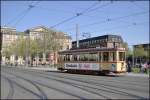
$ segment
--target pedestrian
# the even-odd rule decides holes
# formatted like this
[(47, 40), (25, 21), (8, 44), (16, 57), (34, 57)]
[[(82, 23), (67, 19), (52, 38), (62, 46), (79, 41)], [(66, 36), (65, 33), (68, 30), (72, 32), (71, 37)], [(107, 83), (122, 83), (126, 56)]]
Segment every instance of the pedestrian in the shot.
[(128, 67), (128, 72), (131, 72), (131, 62), (129, 60), (127, 65)]
[(142, 64), (141, 62), (139, 66), (140, 72), (142, 72)]
[(143, 65), (144, 69), (144, 73), (147, 73), (148, 67), (148, 63), (147, 62)]

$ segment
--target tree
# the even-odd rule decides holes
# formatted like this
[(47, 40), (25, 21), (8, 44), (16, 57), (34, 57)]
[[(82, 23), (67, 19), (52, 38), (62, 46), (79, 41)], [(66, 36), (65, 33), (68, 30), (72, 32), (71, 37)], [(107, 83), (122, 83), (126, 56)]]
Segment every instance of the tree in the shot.
[(128, 43), (126, 42), (124, 42), (123, 45), (123, 47), (127, 50), (126, 55), (126, 57), (129, 57), (133, 55), (131, 48), (128, 47)]
[(17, 51), (16, 55), (19, 56), (25, 57), (25, 52), (26, 48), (25, 50), (26, 46), (26, 41), (23, 35), (25, 34), (23, 33), (18, 37), (17, 41), (16, 45), (17, 43), (16, 47), (17, 46), (16, 50), (17, 48), (16, 52)]
[(4, 48), (2, 51), (2, 56), (9, 57), (10, 57), (11, 53), (12, 54), (10, 49), (7, 47), (8, 48)]
[(143, 45), (140, 45), (136, 48), (134, 48), (134, 55), (136, 59), (136, 63), (138, 58), (139, 59), (141, 63), (141, 59), (144, 57), (148, 57), (147, 53), (142, 46)]
[(25, 37), (25, 33), (20, 33), (20, 34), (17, 40), (12, 43), (5, 51), (4, 49), (4, 54), (8, 56), (14, 55), (24, 57), (29, 56), (27, 57), (31, 57), (33, 58), (37, 56), (41, 56), (43, 54), (46, 58), (46, 54), (48, 55), (50, 53), (55, 53), (60, 50), (63, 46), (64, 45), (64, 41), (66, 38), (64, 33), (63, 32), (59, 32), (55, 30), (50, 29), (46, 29), (41, 32), (40, 31), (40, 36), (35, 39), (31, 39), (30, 37), (26, 36)]
[(134, 53), (135, 57), (142, 57), (147, 56), (147, 53), (141, 45), (136, 48), (134, 48)]
[(43, 48), (43, 52), (47, 53), (52, 52), (56, 52), (61, 49), (61, 48), (64, 44), (64, 41), (66, 38), (63, 32), (56, 32), (58, 31), (47, 29), (49, 30), (47, 30), (44, 32), (43, 32), (41, 41), (40, 46), (41, 44), (41, 48)]

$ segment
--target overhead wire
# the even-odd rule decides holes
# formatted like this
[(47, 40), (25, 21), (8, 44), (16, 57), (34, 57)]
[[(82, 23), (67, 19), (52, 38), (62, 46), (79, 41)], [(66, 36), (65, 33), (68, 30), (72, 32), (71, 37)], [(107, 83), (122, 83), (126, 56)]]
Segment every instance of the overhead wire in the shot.
[[(17, 22), (12, 25), (16, 26), (26, 15), (34, 6), (35, 5), (36, 5), (41, 1), (38, 1), (33, 5), (34, 2), (30, 2), (32, 3), (28, 6), (28, 8), (24, 10), (18, 15), (11, 20), (6, 24), (3, 26), (8, 26), (9, 25), (13, 22), (15, 21)], [(17, 20), (15, 19), (20, 18)]]
[[(14, 19), (16, 19), (24, 14), (28, 9), (26, 9), (24, 10), (12, 19), (9, 21), (8, 20), (8, 24), (7, 22), (4, 26), (8, 26), (9, 25), (13, 22), (16, 20)], [(31, 2), (31, 4), (32, 4), (32, 3)]]
[[(104, 20), (100, 21), (98, 21), (88, 24), (80, 25), (80, 28), (82, 28), (86, 27), (87, 29), (87, 27), (95, 25), (104, 23), (109, 22), (110, 22), (122, 19), (127, 18), (134, 16), (140, 15), (148, 13), (148, 11), (142, 11), (144, 12), (139, 12), (127, 15), (113, 18), (108, 18)], [(68, 30), (73, 30), (74, 28), (73, 27), (71, 28), (65, 29)]]
[[(132, 4), (140, 9), (144, 10), (148, 10), (147, 9), (142, 7), (138, 5), (134, 2), (132, 2)], [(149, 3), (148, 2), (148, 4), (149, 4)]]
[[(100, 29), (105, 31), (106, 29), (108, 31), (109, 29), (109, 31), (114, 29), (127, 28), (133, 26), (137, 26), (149, 23), (145, 21), (146, 22), (137, 22), (139, 23), (134, 22), (127, 25), (117, 26), (110, 28)], [(91, 33), (100, 32), (98, 31), (94, 31)]]
[(97, 5), (99, 3), (96, 2), (93, 4), (92, 5), (81, 12), (79, 13), (83, 14), (90, 11), (90, 9)]
[[(111, 28), (104, 28), (104, 29), (102, 29), (99, 31), (98, 29), (97, 31), (91, 31), (91, 32), (90, 31), (89, 32), (91, 34), (91, 33), (96, 33), (97, 32), (101, 33), (102, 31), (106, 31), (107, 30), (107, 31), (114, 30), (114, 29), (128, 28), (132, 26), (140, 26), (141, 25), (147, 24), (146, 20), (145, 22), (139, 22), (139, 23), (134, 22), (126, 25), (128, 25), (116, 26)], [(75, 35), (75, 34), (72, 34), (72, 35)], [(100, 31), (101, 31), (101, 32)]]
[(107, 5), (112, 4), (112, 2), (109, 2), (105, 4), (92, 9), (88, 11), (88, 13), (91, 12), (95, 11), (104, 7), (109, 6)]
[(20, 16), (26, 12), (27, 10), (26, 8), (25, 10), (20, 13), (20, 14), (16, 16), (6, 24), (3, 26), (7, 26), (10, 25), (13, 21), (14, 23), (15, 19), (19, 18), (17, 17)]
[[(97, 3), (95, 3), (93, 4), (89, 7), (81, 12), (76, 14), (76, 15), (73, 16), (58, 23), (50, 27), (51, 28), (53, 28), (59, 25), (71, 20), (84, 14), (92, 11), (93, 11), (98, 9), (89, 10), (94, 7)], [(108, 3), (106, 4), (101, 6), (103, 7), (107, 5), (108, 5)], [(109, 2), (109, 4), (110, 4), (110, 3)]]
[(14, 26), (16, 26), (27, 14), (31, 9), (32, 8), (28, 8), (25, 12), (23, 15), (22, 13), (22, 15), (16, 22), (15, 24), (14, 22)]
[(103, 23), (108, 22), (112, 21), (110, 22), (122, 19), (127, 18), (134, 16), (140, 15), (148, 13), (148, 11), (143, 11), (145, 12), (139, 12), (127, 15), (113, 18), (108, 18), (104, 20), (99, 22), (95, 22), (90, 24), (85, 25), (81, 25), (82, 29), (84, 27), (88, 27), (89, 26)]
[(32, 10), (35, 6), (36, 5), (41, 1), (37, 1), (34, 5), (32, 1), (32, 3), (33, 4), (29, 5), (29, 7), (26, 12), (22, 15), (22, 18), (21, 16), (19, 20), (18, 18), (18, 21), (13, 25), (16, 26), (27, 14), (27, 12), (28, 14), (30, 10), (31, 12), (31, 8)]
[(89, 7), (80, 13), (78, 13), (75, 15), (60, 22), (50, 27), (51, 28), (53, 28), (61, 24), (71, 20), (81, 15), (87, 11), (95, 5), (95, 3), (93, 4)]
[[(49, 11), (51, 10), (56, 11), (60, 11), (60, 13), (71, 14), (73, 15), (76, 14), (75, 16), (78, 14), (79, 16), (80, 13), (77, 13), (64, 10), (60, 9), (62, 10), (55, 9), (51, 9), (44, 7), (38, 6), (34, 6), (37, 8)], [(83, 11), (82, 13), (88, 11), (92, 6), (92, 8), (98, 4), (97, 2), (95, 3), (88, 8)], [(83, 14), (84, 17), (89, 17), (92, 18), (88, 15), (84, 16)], [(51, 11), (51, 13), (52, 13), (52, 12)], [(73, 17), (73, 16), (72, 15), (72, 17)], [(70, 18), (71, 18), (71, 17), (70, 16)]]

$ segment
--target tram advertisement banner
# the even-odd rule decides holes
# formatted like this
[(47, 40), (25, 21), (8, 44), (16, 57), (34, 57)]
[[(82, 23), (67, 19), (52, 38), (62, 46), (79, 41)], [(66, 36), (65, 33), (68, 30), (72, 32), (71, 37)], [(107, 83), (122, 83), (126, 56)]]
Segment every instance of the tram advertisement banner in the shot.
[(72, 69), (85, 70), (99, 70), (100, 68), (99, 69), (99, 64), (95, 63), (65, 63), (65, 69)]

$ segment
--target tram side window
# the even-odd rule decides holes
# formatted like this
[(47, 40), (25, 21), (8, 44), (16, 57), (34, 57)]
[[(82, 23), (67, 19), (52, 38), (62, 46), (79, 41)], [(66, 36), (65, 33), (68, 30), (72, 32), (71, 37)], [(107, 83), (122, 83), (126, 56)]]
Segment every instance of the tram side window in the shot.
[(66, 61), (66, 57), (67, 56), (63, 55), (63, 61)]
[(70, 55), (67, 55), (67, 59), (65, 60), (70, 61)]
[(124, 61), (125, 59), (125, 52), (119, 52), (119, 61)]
[(110, 56), (110, 61), (115, 61), (116, 59), (116, 53), (114, 52), (110, 52), (109, 58)]
[(80, 55), (73, 55), (73, 61), (78, 61), (78, 56)]
[(103, 61), (108, 61), (109, 57), (109, 52), (103, 52)]
[(93, 53), (89, 54), (89, 61), (98, 61), (98, 54), (96, 53)]
[(80, 54), (79, 59), (81, 61), (88, 61), (88, 54)]
[(65, 55), (64, 57), (64, 61), (71, 61), (71, 56), (73, 55)]

